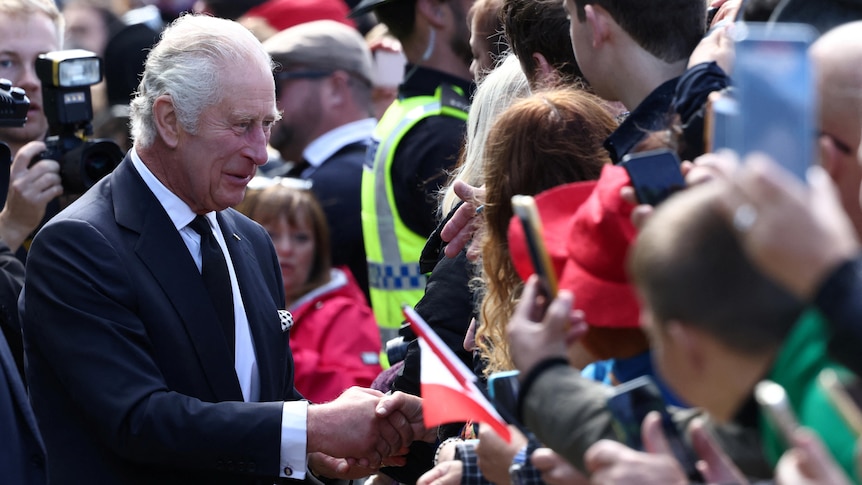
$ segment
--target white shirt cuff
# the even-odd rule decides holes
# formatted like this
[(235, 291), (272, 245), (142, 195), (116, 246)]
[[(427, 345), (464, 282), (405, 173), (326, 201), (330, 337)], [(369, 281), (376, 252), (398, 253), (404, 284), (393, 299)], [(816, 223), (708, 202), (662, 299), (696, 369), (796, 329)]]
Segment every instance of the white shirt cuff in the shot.
[(280, 460), (281, 466), (280, 477), (289, 477), (293, 479), (304, 479), (307, 471), (307, 417), (308, 401), (296, 401), (284, 402), (282, 418)]

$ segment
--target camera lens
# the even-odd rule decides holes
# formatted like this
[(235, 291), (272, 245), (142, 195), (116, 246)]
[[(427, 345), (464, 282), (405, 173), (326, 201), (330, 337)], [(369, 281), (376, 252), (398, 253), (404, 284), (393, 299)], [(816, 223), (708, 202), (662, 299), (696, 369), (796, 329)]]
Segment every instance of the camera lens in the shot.
[(88, 159), (83, 161), (85, 174), (87, 178), (93, 181), (97, 181), (112, 171), (114, 166), (113, 162), (108, 157), (108, 155), (102, 152), (95, 153), (92, 153)]

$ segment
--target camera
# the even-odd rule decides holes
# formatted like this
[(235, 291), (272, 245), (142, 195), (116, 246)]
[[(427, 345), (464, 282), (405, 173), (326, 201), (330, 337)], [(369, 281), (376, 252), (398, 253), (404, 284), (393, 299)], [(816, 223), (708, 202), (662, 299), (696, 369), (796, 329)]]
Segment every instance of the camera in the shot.
[(18, 87), (13, 87), (11, 82), (6, 79), (0, 79), (0, 127), (20, 127), (25, 124), (30, 104), (30, 102), (24, 90)]
[(44, 112), (49, 124), (49, 135), (46, 139), (46, 150), (34, 158), (30, 165), (45, 158), (59, 161), (62, 186), (66, 195), (82, 194), (103, 177), (113, 171), (123, 158), (122, 150), (114, 141), (106, 139), (91, 139), (93, 132), (92, 122), (93, 112), (90, 86), (99, 83), (102, 79), (101, 59), (92, 52), (80, 49), (50, 52), (39, 56), (36, 61), (36, 73), (42, 84)]

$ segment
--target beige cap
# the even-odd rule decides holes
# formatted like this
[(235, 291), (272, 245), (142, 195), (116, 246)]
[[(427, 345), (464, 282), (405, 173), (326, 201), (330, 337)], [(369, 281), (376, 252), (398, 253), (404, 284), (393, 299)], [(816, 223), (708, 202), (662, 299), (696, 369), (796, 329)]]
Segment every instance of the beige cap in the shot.
[(296, 66), (322, 70), (342, 70), (350, 72), (362, 78), (370, 84), (373, 79), (372, 57), (363, 37), (356, 29), (332, 20), (321, 20), (301, 24), (284, 30), (267, 39), (263, 44), (274, 60), (282, 65), (282, 69), (291, 70)]

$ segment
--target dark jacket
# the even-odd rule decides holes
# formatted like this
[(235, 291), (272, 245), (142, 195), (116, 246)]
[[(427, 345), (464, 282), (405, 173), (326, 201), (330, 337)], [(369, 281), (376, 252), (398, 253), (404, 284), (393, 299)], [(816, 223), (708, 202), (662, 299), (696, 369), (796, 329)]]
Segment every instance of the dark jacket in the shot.
[[(0, 429), (2, 433), (3, 444), (0, 448), (0, 476), (3, 482), (10, 485), (38, 485), (46, 483), (47, 479), (45, 467), (45, 448), (21, 377), (19, 365), (14, 358), (6, 337), (0, 333)], [(21, 348), (21, 337), (17, 314), (17, 301), (24, 277), (24, 267), (5, 244), (0, 243), (0, 311), (4, 332), (8, 328), (16, 329), (12, 335), (17, 340), (17, 348)]]

